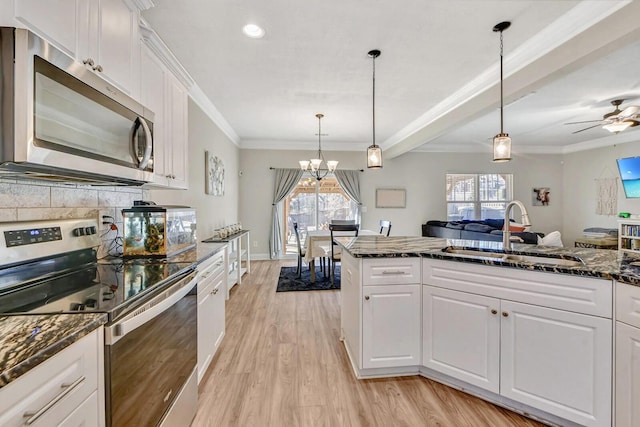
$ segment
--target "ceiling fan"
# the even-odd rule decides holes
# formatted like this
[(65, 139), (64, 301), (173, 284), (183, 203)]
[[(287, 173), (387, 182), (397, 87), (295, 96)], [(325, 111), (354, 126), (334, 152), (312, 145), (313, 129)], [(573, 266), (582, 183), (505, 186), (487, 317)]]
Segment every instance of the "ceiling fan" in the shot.
[(624, 110), (620, 110), (619, 107), (624, 101), (624, 99), (618, 99), (610, 102), (615, 108), (614, 110), (606, 114), (604, 114), (602, 119), (596, 120), (582, 121), (565, 123), (565, 125), (592, 123), (597, 123), (595, 124), (571, 133), (574, 134), (588, 130), (599, 126), (613, 133), (621, 132), (629, 127), (633, 127), (640, 124), (640, 106), (627, 106)]

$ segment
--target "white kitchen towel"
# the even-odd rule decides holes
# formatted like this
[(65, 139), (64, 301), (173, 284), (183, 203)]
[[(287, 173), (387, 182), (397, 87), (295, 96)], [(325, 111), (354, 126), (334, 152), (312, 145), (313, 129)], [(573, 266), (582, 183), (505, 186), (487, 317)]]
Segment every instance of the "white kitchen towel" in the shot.
[(596, 181), (596, 189), (597, 193), (596, 198), (596, 214), (601, 215), (615, 215), (617, 208), (617, 193), (618, 191), (617, 178), (598, 178)]

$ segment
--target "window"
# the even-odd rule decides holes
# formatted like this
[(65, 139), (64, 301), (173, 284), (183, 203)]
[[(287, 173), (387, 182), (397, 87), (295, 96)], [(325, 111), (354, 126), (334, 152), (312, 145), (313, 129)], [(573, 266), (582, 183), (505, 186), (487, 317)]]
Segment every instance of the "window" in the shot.
[(506, 205), (512, 198), (513, 174), (446, 174), (446, 181), (447, 220), (452, 221), (482, 219), (503, 218)]
[(334, 219), (357, 220), (358, 210), (357, 204), (350, 199), (338, 183), (336, 178), (330, 175), (319, 181), (305, 174), (290, 194), (284, 201), (285, 212), (284, 217), (286, 221), (284, 234), (286, 253), (297, 253), (296, 240), (292, 223), (297, 222), (301, 240), (303, 245), (307, 230), (315, 230), (328, 229), (328, 224)]

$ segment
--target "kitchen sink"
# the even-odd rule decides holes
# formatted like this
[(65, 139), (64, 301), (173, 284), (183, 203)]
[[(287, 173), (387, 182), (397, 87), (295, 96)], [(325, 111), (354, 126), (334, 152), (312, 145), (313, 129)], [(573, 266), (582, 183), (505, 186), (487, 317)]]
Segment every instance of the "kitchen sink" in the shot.
[(548, 257), (550, 256), (532, 254), (526, 255), (520, 255), (508, 253), (483, 251), (450, 247), (442, 249), (443, 252), (457, 256), (467, 258), (486, 259), (495, 261), (512, 262), (518, 262), (566, 267), (574, 267), (584, 265), (583, 261), (579, 258), (575, 257), (566, 258)]

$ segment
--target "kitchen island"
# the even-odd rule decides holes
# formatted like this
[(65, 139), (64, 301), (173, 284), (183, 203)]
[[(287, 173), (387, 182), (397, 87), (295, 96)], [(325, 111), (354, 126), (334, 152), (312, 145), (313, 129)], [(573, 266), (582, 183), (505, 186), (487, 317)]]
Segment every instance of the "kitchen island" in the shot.
[[(616, 314), (616, 307), (626, 307), (627, 312), (638, 315), (638, 305), (616, 301), (614, 295), (640, 291), (640, 258), (614, 251), (579, 248), (554, 248), (515, 244), (511, 251), (503, 252), (501, 243), (406, 237), (363, 236), (339, 241), (345, 249), (342, 264), (342, 337), (355, 373), (360, 378), (418, 374), (468, 392), (531, 417), (562, 425), (611, 426), (612, 420), (614, 326), (627, 326)], [(631, 376), (638, 364), (637, 340), (627, 339), (628, 351), (617, 352), (616, 364), (628, 367), (626, 372), (617, 371), (619, 378), (631, 378), (618, 393), (616, 418), (618, 426), (638, 425), (633, 402), (637, 401), (638, 379)]]

